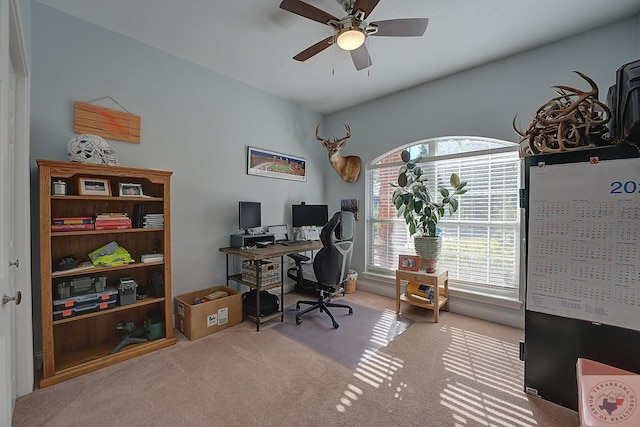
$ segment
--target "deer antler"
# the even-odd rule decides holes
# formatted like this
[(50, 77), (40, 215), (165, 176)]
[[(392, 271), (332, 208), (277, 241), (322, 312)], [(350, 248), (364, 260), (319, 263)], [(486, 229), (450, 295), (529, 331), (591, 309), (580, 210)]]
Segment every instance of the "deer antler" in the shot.
[(608, 106), (598, 100), (598, 88), (594, 81), (581, 72), (574, 71), (590, 85), (590, 90), (583, 91), (562, 85), (554, 86), (557, 95), (537, 110), (531, 123), (526, 131), (519, 129), (515, 124), (516, 116), (512, 122), (512, 127), (521, 139), (521, 155), (537, 154), (539, 153), (564, 151), (599, 142), (608, 129), (605, 125), (609, 120), (611, 114)]
[(316, 139), (322, 142), (323, 146), (328, 149), (328, 145), (334, 144), (337, 145), (339, 144), (341, 147), (346, 140), (350, 138), (351, 134), (350, 128), (348, 124), (344, 124), (346, 131), (346, 136), (342, 138), (338, 139), (333, 136), (333, 141), (330, 141), (326, 139), (323, 139), (319, 134), (319, 128), (320, 124), (318, 124), (316, 128)]
[(346, 136), (342, 139), (346, 139), (350, 138), (351, 134), (350, 128), (348, 124), (344, 123), (342, 124), (345, 126), (346, 132)]
[(326, 147), (326, 144), (330, 142), (326, 140), (321, 137), (320, 138), (319, 132), (319, 128), (320, 124), (318, 124), (316, 128), (316, 139), (322, 142), (324, 147)]

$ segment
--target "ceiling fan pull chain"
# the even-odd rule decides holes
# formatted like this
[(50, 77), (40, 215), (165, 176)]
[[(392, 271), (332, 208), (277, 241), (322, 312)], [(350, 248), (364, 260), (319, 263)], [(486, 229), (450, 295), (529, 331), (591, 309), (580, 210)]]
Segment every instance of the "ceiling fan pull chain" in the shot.
[[(368, 59), (369, 65), (367, 68), (367, 74), (369, 78), (370, 76), (370, 72), (372, 63), (371, 58), (369, 55)], [(365, 41), (368, 49), (370, 46), (369, 39), (367, 38)]]
[(332, 75), (335, 76), (335, 45), (334, 48), (332, 50)]

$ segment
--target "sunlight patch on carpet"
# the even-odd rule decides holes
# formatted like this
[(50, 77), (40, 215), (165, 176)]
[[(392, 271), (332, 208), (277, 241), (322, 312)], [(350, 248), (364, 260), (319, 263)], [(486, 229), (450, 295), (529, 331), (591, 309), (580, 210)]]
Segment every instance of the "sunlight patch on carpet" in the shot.
[(393, 397), (398, 400), (403, 400), (402, 394), (408, 385), (403, 382), (397, 383), (394, 377), (397, 372), (404, 367), (404, 361), (381, 351), (375, 352), (368, 351), (370, 354), (361, 361), (353, 373), (354, 379), (359, 380), (358, 385), (349, 383), (339, 402), (336, 406), (337, 411), (343, 413), (355, 403), (360, 396), (364, 394), (364, 387), (371, 387), (377, 389), (382, 387), (386, 387), (393, 393)]
[(523, 364), (519, 359), (519, 345), (503, 341), (481, 334), (457, 328), (442, 326), (441, 331), (451, 335), (451, 342), (442, 356), (444, 369), (454, 375), (446, 385), (440, 394), (440, 404), (450, 410), (453, 418), (457, 423), (466, 424), (470, 422), (485, 425), (493, 425), (531, 427), (538, 426), (533, 414), (528, 408), (509, 403), (513, 398), (522, 399), (523, 404), (529, 400), (523, 390)]
[(325, 313), (321, 313), (317, 310), (303, 315), (301, 325), (295, 325), (295, 303), (285, 308), (285, 321), (274, 326), (275, 330), (308, 347), (335, 360), (348, 368), (355, 369), (364, 361), (371, 359), (379, 350), (385, 347), (394, 339), (401, 334), (412, 324), (413, 320), (397, 317), (394, 311), (388, 310), (382, 311), (356, 304), (350, 303), (354, 313), (350, 316), (346, 309), (337, 308), (330, 310), (340, 325), (338, 329), (334, 329), (330, 319)]

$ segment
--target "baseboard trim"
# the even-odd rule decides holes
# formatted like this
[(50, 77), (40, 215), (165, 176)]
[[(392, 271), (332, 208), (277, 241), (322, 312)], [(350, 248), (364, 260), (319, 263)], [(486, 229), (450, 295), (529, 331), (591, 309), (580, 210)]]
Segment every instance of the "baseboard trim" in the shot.
[[(516, 310), (485, 303), (487, 302), (473, 301), (467, 297), (463, 298), (450, 296), (449, 305), (449, 310), (455, 313), (521, 329), (524, 329), (524, 316), (522, 308)], [(395, 299), (395, 285), (392, 286), (388, 284), (363, 280), (357, 280), (357, 289), (360, 290)]]
[(452, 297), (449, 302), (449, 307), (450, 311), (467, 316), (489, 321), (500, 324), (524, 330), (524, 316), (518, 312), (497, 310), (493, 309), (489, 306), (463, 299)]

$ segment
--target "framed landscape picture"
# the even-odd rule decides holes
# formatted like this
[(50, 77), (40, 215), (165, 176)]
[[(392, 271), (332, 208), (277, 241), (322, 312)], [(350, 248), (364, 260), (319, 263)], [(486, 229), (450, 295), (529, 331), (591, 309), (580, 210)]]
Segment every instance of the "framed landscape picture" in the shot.
[(142, 197), (143, 195), (142, 185), (133, 183), (119, 183), (119, 197)]
[(248, 147), (247, 166), (247, 174), (253, 175), (299, 181), (307, 181), (307, 160), (303, 158), (293, 156), (252, 147)]
[(78, 191), (80, 195), (92, 195), (107, 196), (111, 196), (111, 191), (109, 179), (80, 177), (78, 180)]

